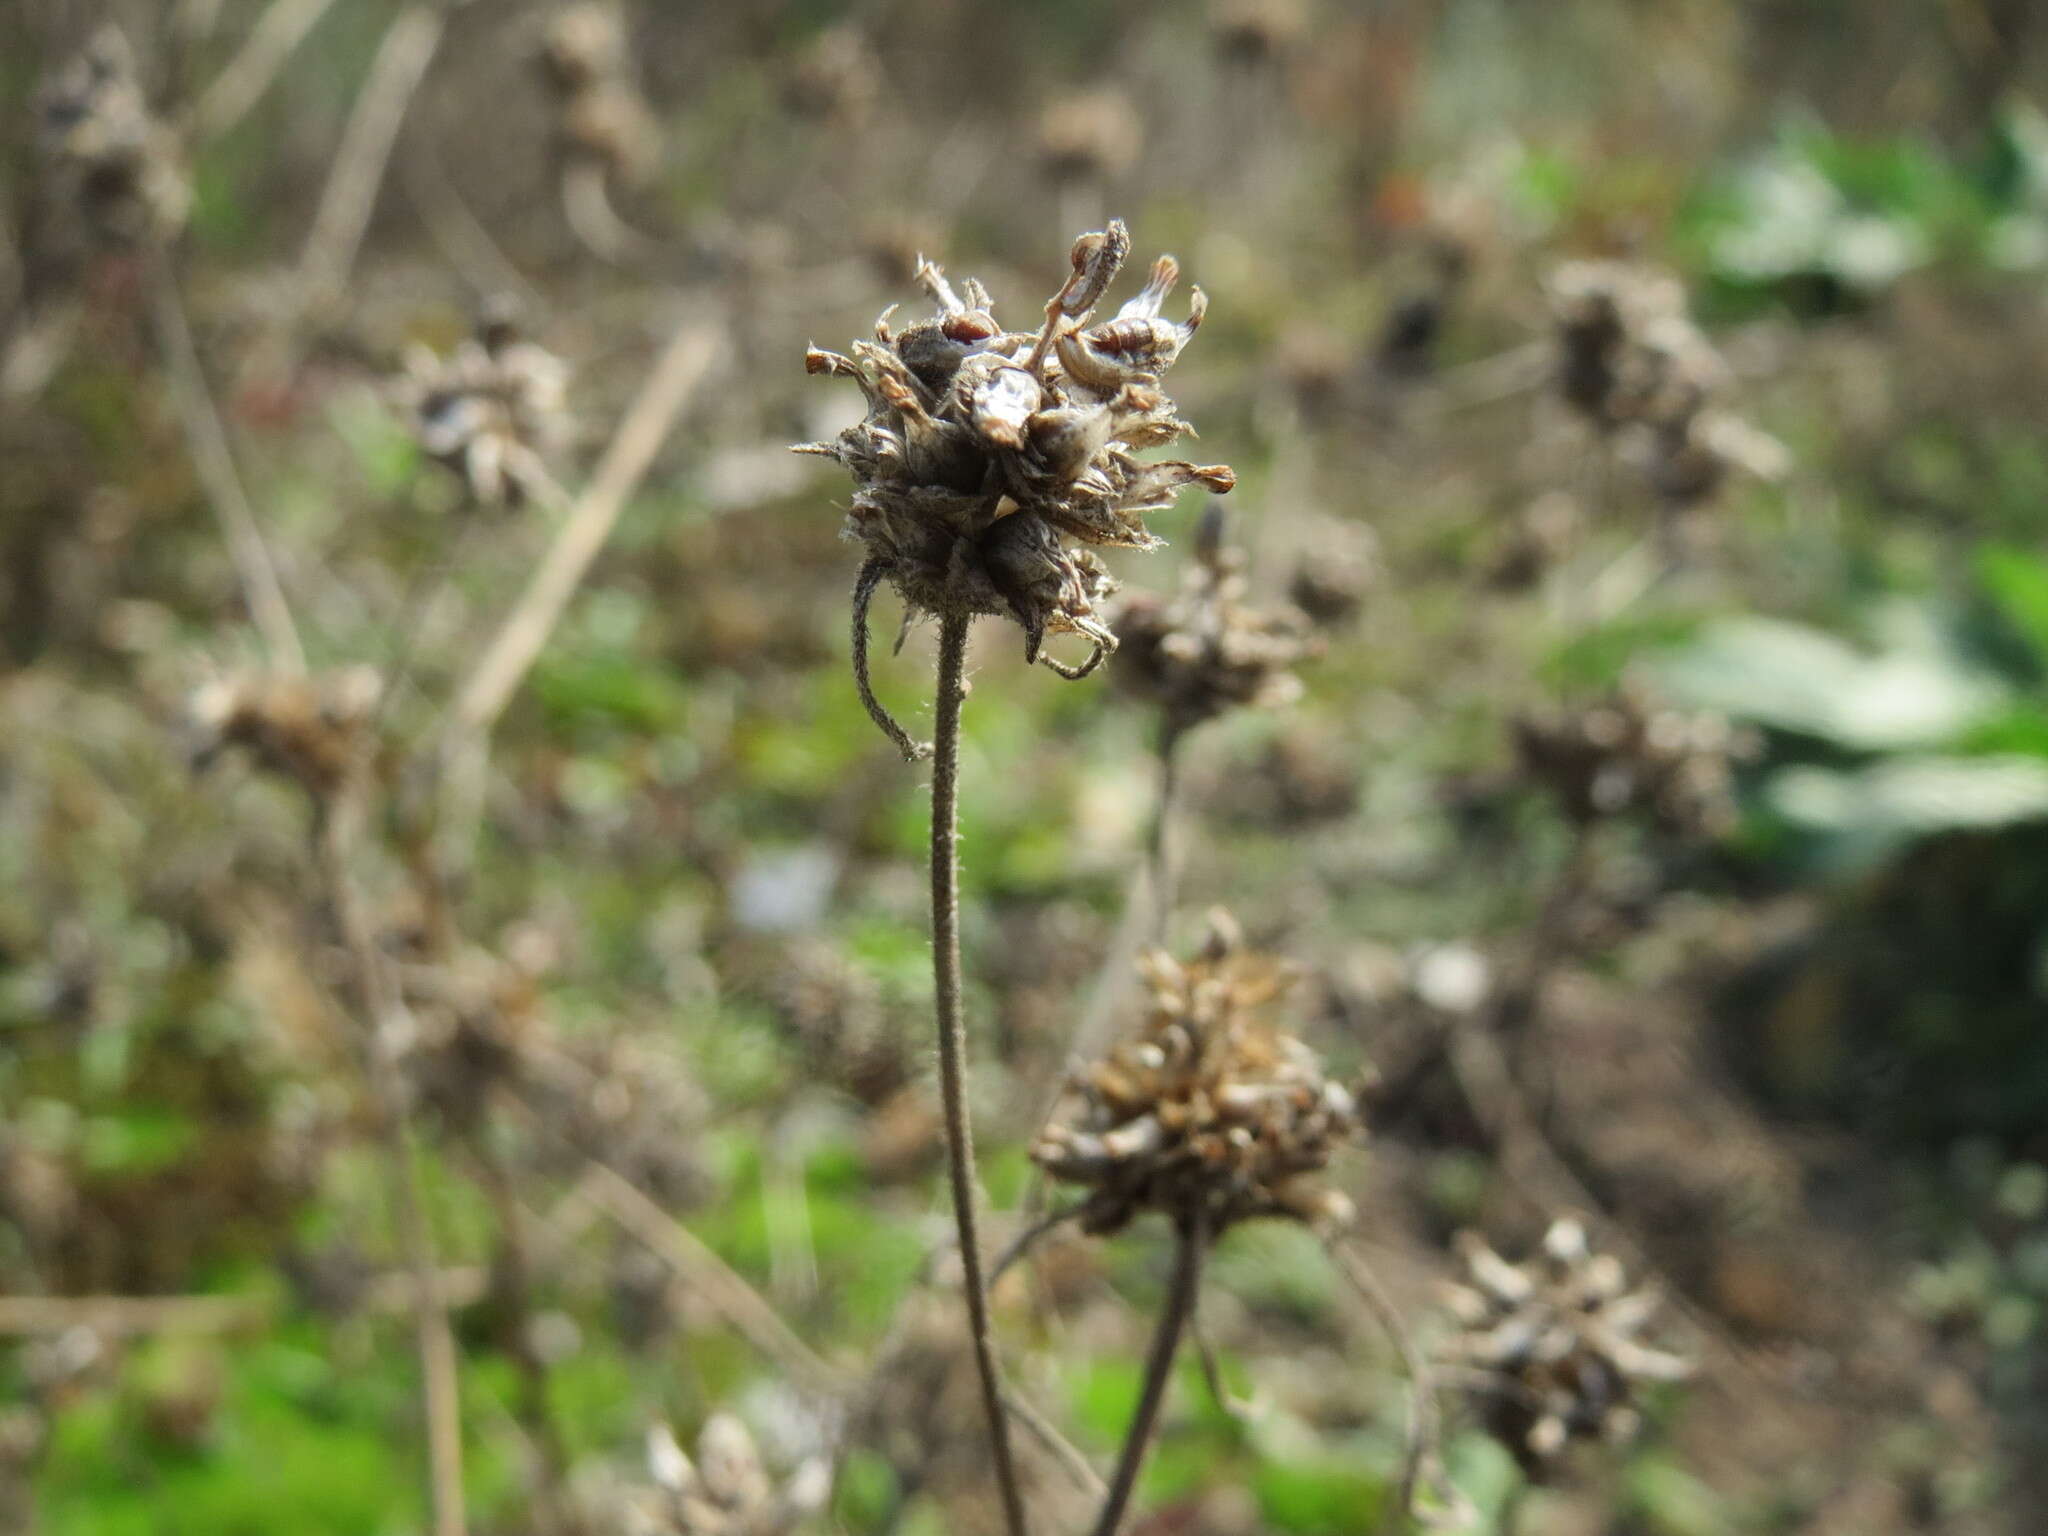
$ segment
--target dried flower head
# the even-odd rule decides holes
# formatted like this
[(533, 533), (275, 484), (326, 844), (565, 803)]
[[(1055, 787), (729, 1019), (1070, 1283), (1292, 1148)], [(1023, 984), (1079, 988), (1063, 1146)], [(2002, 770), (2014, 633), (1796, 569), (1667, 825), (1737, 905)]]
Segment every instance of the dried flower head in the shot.
[(116, 245), (162, 246), (174, 239), (184, 226), (192, 197), (174, 134), (151, 113), (138, 78), (134, 53), (122, 31), (110, 23), (98, 28), (82, 52), (61, 68), (45, 85), (38, 99), (39, 143), (61, 200), (77, 209), (92, 237)]
[(809, 1458), (779, 1485), (766, 1469), (750, 1430), (732, 1413), (715, 1413), (702, 1426), (692, 1459), (666, 1424), (652, 1425), (646, 1437), (646, 1483), (586, 1485), (580, 1502), (592, 1527), (616, 1531), (623, 1536), (788, 1536), (821, 1508), (831, 1490), (830, 1468), (822, 1458)]
[(475, 335), (444, 358), (419, 345), (408, 350), (404, 371), (389, 388), (424, 453), (460, 476), (470, 497), (480, 505), (516, 505), (553, 498), (556, 485), (545, 466), (545, 456), (567, 432), (563, 405), (568, 371), (557, 357), (522, 337), (517, 325), (499, 309), (482, 316)]
[(855, 671), (865, 701), (878, 722), (907, 753), (916, 751), (866, 687), (866, 606), (884, 579), (901, 595), (909, 615), (1011, 617), (1025, 630), (1027, 661), (1038, 661), (1047, 634), (1076, 633), (1093, 643), (1093, 655), (1077, 669), (1043, 658), (1069, 678), (1086, 675), (1117, 642), (1098, 606), (1114, 585), (1093, 547), (1154, 548), (1143, 514), (1168, 507), (1186, 484), (1225, 492), (1235, 483), (1232, 470), (1178, 460), (1140, 461), (1138, 451), (1172, 442), (1187, 430), (1159, 383), (1201, 323), (1207, 302), (1198, 288), (1184, 323), (1160, 317), (1180, 272), (1171, 256), (1156, 261), (1145, 287), (1107, 323), (1088, 323), (1127, 255), (1130, 241), (1121, 222), (1075, 240), (1068, 279), (1048, 303), (1038, 332), (1008, 332), (995, 319), (987, 291), (970, 279), (957, 293), (936, 264), (921, 263), (919, 279), (939, 308), (933, 317), (894, 331), (885, 313), (872, 341), (855, 341), (851, 357), (812, 348), (805, 359), (809, 373), (855, 380), (867, 398), (868, 415), (832, 442), (797, 445), (842, 463), (856, 482), (843, 533), (864, 545), (867, 558), (855, 591)]
[(1112, 87), (1075, 93), (1055, 99), (1042, 111), (1038, 128), (1038, 153), (1047, 175), (1057, 181), (1104, 183), (1126, 174), (1135, 163), (1141, 145), (1142, 126), (1125, 93)]
[(1286, 55), (1301, 42), (1307, 31), (1308, 16), (1301, 0), (1214, 0), (1210, 8), (1210, 29), (1219, 53), (1230, 62), (1248, 65), (1262, 65)]
[(1630, 1287), (1622, 1264), (1611, 1255), (1592, 1253), (1583, 1227), (1576, 1220), (1560, 1219), (1551, 1224), (1538, 1254), (1518, 1265), (1507, 1262), (1476, 1234), (1462, 1234), (1458, 1242), (1470, 1283), (1447, 1287), (1446, 1304), (1462, 1328), (1451, 1349), (1452, 1361), (1481, 1375), (1474, 1387), (1484, 1406), (1486, 1428), (1535, 1476), (1575, 1439), (1626, 1440), (1640, 1422), (1633, 1404), (1641, 1383), (1682, 1381), (1693, 1372), (1690, 1360), (1642, 1343), (1640, 1336), (1662, 1302), (1653, 1286)]
[(823, 29), (795, 56), (783, 95), (792, 109), (807, 116), (835, 121), (847, 126), (858, 126), (868, 121), (883, 92), (884, 78), (880, 61), (866, 31), (855, 22), (841, 22)]
[(1582, 709), (1522, 713), (1513, 726), (1520, 771), (1555, 797), (1568, 818), (1581, 825), (1624, 815), (1645, 815), (1659, 831), (1679, 839), (1712, 839), (1728, 832), (1738, 816), (1733, 793), (1733, 764), (1751, 750), (1748, 739), (1717, 714), (1690, 715), (1658, 706), (1641, 686), (1627, 682), (1606, 699)]
[(1558, 381), (1563, 397), (1603, 432), (1629, 431), (1644, 440), (1638, 450), (1652, 485), (1668, 506), (1688, 507), (1709, 499), (1734, 469), (1768, 481), (1782, 478), (1790, 465), (1783, 445), (1719, 407), (1731, 380), (1727, 364), (1687, 313), (1684, 291), (1676, 276), (1649, 268), (1611, 260), (1564, 263), (1552, 277), (1550, 290), (1559, 346)]
[(260, 673), (217, 679), (198, 688), (188, 703), (188, 718), (196, 739), (194, 763), (202, 767), (231, 747), (245, 748), (262, 768), (297, 783), (316, 800), (328, 800), (342, 788), (363, 757), (363, 734), (374, 720), (383, 684), (374, 668), (358, 665), (315, 676)]
[(1199, 525), (1194, 561), (1187, 567), (1179, 594), (1170, 599), (1138, 591), (1122, 599), (1114, 620), (1122, 645), (1116, 680), (1161, 706), (1168, 731), (1177, 733), (1241, 705), (1265, 708), (1285, 707), (1301, 697), (1302, 685), (1290, 668), (1312, 650), (1307, 616), (1291, 607), (1257, 608), (1244, 603), (1243, 551), (1224, 545), (1222, 505), (1213, 502)]
[(615, 7), (600, 0), (582, 0), (563, 9), (550, 22), (542, 44), (541, 63), (560, 100), (556, 134), (569, 159), (592, 161), (627, 184), (643, 178), (659, 159), (659, 123), (632, 78), (631, 56), (623, 20)]
[(1219, 910), (1203, 948), (1186, 965), (1155, 949), (1139, 962), (1152, 999), (1138, 1034), (1071, 1078), (1072, 1108), (1038, 1134), (1029, 1154), (1049, 1176), (1090, 1190), (1078, 1218), (1088, 1232), (1114, 1232), (1148, 1209), (1214, 1236), (1239, 1220), (1278, 1215), (1310, 1222), (1343, 1220), (1350, 1202), (1314, 1177), (1360, 1125), (1352, 1092), (1327, 1078), (1315, 1053), (1264, 1017), (1294, 980), (1278, 962), (1246, 951), (1237, 925)]

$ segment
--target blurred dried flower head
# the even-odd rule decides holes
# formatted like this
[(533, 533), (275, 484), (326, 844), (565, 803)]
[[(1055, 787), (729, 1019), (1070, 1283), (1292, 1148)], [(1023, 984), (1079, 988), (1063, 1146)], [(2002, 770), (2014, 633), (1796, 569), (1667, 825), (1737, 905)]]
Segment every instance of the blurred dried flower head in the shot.
[(1124, 92), (1111, 87), (1065, 95), (1051, 102), (1041, 113), (1038, 129), (1038, 155), (1047, 174), (1055, 180), (1101, 184), (1115, 180), (1130, 171), (1136, 161), (1142, 142), (1142, 124)]
[(1790, 460), (1782, 444), (1719, 407), (1732, 379), (1726, 362), (1688, 315), (1683, 287), (1675, 276), (1652, 268), (1615, 261), (1566, 262), (1551, 276), (1550, 293), (1559, 346), (1558, 384), (1565, 400), (1603, 432), (1629, 431), (1645, 438), (1637, 450), (1652, 486), (1668, 506), (1689, 507), (1709, 499), (1734, 469), (1768, 481), (1784, 477)]
[(784, 94), (791, 109), (810, 117), (833, 121), (847, 127), (866, 123), (882, 95), (883, 77), (880, 61), (864, 28), (848, 20), (823, 29), (795, 56)]
[(809, 373), (855, 380), (867, 399), (868, 415), (831, 442), (797, 445), (845, 465), (856, 481), (843, 535), (862, 544), (867, 555), (855, 592), (856, 676), (872, 714), (908, 752), (908, 739), (873, 699), (865, 678), (866, 608), (879, 582), (889, 581), (914, 617), (1011, 617), (1024, 629), (1026, 661), (1038, 661), (1047, 634), (1076, 633), (1092, 643), (1092, 656), (1077, 669), (1043, 658), (1066, 677), (1085, 676), (1117, 642), (1097, 607), (1114, 585), (1093, 547), (1156, 548), (1142, 515), (1168, 507), (1186, 484), (1225, 492), (1235, 483), (1232, 470), (1177, 460), (1141, 462), (1138, 451), (1172, 442), (1187, 430), (1159, 383), (1202, 322), (1207, 300), (1197, 288), (1186, 321), (1173, 324), (1160, 313), (1180, 274), (1171, 256), (1156, 261), (1145, 286), (1110, 322), (1088, 324), (1130, 248), (1121, 222), (1074, 242), (1069, 277), (1045, 307), (1045, 322), (1035, 333), (1006, 331), (994, 317), (990, 295), (971, 279), (957, 293), (936, 264), (922, 262), (918, 276), (939, 312), (896, 331), (885, 312), (871, 341), (855, 341), (851, 357), (811, 347), (805, 360)]
[(541, 63), (559, 96), (558, 138), (569, 159), (594, 162), (627, 185), (643, 179), (658, 163), (660, 147), (659, 123), (633, 80), (627, 34), (618, 8), (601, 0), (584, 0), (561, 9), (551, 20), (542, 44)]
[(1658, 831), (1682, 840), (1709, 840), (1726, 834), (1738, 819), (1733, 790), (1733, 765), (1753, 749), (1752, 741), (1717, 714), (1686, 714), (1657, 705), (1642, 686), (1627, 681), (1606, 699), (1578, 710), (1525, 711), (1512, 724), (1520, 773), (1553, 795), (1568, 818), (1581, 825), (1627, 815), (1644, 815)]
[(422, 345), (408, 349), (403, 373), (390, 385), (390, 397), (403, 412), (422, 451), (460, 477), (471, 500), (485, 506), (522, 505), (529, 501), (554, 499), (558, 493), (543, 457), (566, 435), (566, 366), (551, 353), (522, 337), (516, 324), (498, 308), (480, 318), (475, 338), (463, 342), (444, 359)]
[(823, 1506), (831, 1487), (830, 1466), (821, 1458), (808, 1459), (780, 1486), (767, 1472), (753, 1437), (742, 1421), (728, 1413), (715, 1413), (704, 1424), (692, 1459), (666, 1424), (655, 1424), (646, 1435), (645, 1481), (635, 1478), (584, 1479), (577, 1501), (587, 1529), (618, 1532), (620, 1536), (788, 1536)]
[(258, 673), (215, 679), (197, 689), (188, 702), (188, 721), (195, 737), (194, 764), (202, 768), (230, 747), (246, 749), (261, 768), (297, 783), (316, 800), (326, 801), (342, 789), (364, 754), (363, 734), (373, 721), (382, 693), (382, 679), (373, 667), (358, 665), (312, 676)]
[(1307, 32), (1308, 16), (1303, 0), (1214, 0), (1210, 8), (1210, 29), (1219, 53), (1229, 62), (1247, 65), (1262, 65), (1285, 56), (1299, 44)]
[(1550, 1226), (1539, 1253), (1518, 1265), (1507, 1262), (1475, 1233), (1461, 1233), (1458, 1243), (1470, 1283), (1446, 1287), (1445, 1304), (1462, 1328), (1448, 1355), (1453, 1362), (1482, 1375), (1473, 1388), (1483, 1407), (1486, 1429), (1535, 1477), (1575, 1439), (1625, 1440), (1640, 1424), (1634, 1401), (1642, 1383), (1681, 1381), (1694, 1370), (1689, 1359), (1642, 1343), (1641, 1334), (1661, 1304), (1661, 1295), (1649, 1284), (1630, 1289), (1622, 1263), (1610, 1255), (1592, 1253), (1582, 1224), (1561, 1218)]
[(1535, 584), (1570, 552), (1580, 533), (1583, 520), (1579, 503), (1567, 492), (1552, 490), (1519, 507), (1491, 561), (1487, 575), (1490, 584), (1502, 590), (1521, 590)]
[(790, 943), (779, 957), (774, 995), (810, 1070), (870, 1106), (882, 1104), (909, 1080), (913, 1067), (908, 1044), (886, 1004), (882, 989), (871, 969), (855, 961), (836, 946), (813, 936)]
[(1290, 668), (1312, 650), (1307, 615), (1286, 606), (1263, 609), (1245, 604), (1244, 551), (1224, 545), (1222, 504), (1212, 502), (1199, 525), (1194, 558), (1185, 571), (1180, 591), (1171, 600), (1146, 592), (1132, 592), (1119, 603), (1114, 622), (1122, 644), (1115, 680), (1162, 708), (1166, 731), (1176, 734), (1238, 706), (1280, 708), (1299, 700), (1303, 687)]
[(1347, 1219), (1350, 1202), (1314, 1177), (1361, 1127), (1353, 1094), (1326, 1077), (1316, 1053), (1265, 1017), (1295, 979), (1279, 962), (1245, 950), (1241, 933), (1229, 915), (1216, 911), (1203, 948), (1185, 965), (1158, 949), (1141, 958), (1140, 970), (1152, 994), (1146, 1018), (1136, 1035), (1070, 1079), (1070, 1104), (1036, 1137), (1029, 1154), (1050, 1177), (1089, 1190), (1078, 1219), (1090, 1233), (1114, 1232), (1148, 1209), (1213, 1237), (1235, 1222), (1268, 1215), (1319, 1223)]
[(1380, 577), (1382, 569), (1378, 536), (1369, 525), (1332, 517), (1317, 518), (1311, 543), (1297, 558), (1287, 589), (1290, 601), (1318, 628), (1339, 629), (1356, 620), (1367, 596)]
[(40, 145), (60, 200), (76, 208), (93, 238), (115, 245), (163, 246), (184, 228), (192, 196), (174, 134), (151, 114), (138, 79), (134, 53), (124, 34), (110, 22), (94, 33), (84, 50), (56, 72), (39, 93), (37, 111)]

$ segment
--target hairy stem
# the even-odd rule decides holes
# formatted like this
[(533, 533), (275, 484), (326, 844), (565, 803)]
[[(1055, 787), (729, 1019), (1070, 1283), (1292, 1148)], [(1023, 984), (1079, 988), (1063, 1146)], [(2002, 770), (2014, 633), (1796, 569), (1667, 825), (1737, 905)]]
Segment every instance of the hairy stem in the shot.
[(1198, 1221), (1177, 1225), (1175, 1266), (1166, 1306), (1157, 1323), (1147, 1359), (1140, 1398), (1121, 1449), (1108, 1496), (1094, 1530), (1094, 1536), (1116, 1536), (1124, 1518), (1155, 1429), (1181, 1339), (1195, 1308), (1206, 1239)]
[(1027, 1526), (1011, 1450), (1002, 1384), (995, 1359), (976, 1213), (977, 1186), (965, 1087), (965, 1048), (959, 932), (957, 813), (961, 708), (966, 693), (965, 664), (971, 616), (949, 614), (942, 619), (935, 696), (934, 767), (931, 816), (931, 899), (935, 999), (952, 1202), (957, 1224), (970, 1329), (990, 1431), (996, 1477), (1010, 1536), (1026, 1536)]

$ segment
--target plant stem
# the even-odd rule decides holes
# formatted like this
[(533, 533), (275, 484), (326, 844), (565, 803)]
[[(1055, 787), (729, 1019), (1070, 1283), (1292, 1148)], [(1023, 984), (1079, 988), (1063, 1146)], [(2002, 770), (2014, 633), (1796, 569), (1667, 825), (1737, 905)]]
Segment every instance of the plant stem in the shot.
[(970, 1329), (990, 1430), (993, 1461), (1010, 1536), (1026, 1536), (1027, 1526), (1011, 1450), (1001, 1382), (994, 1353), (976, 1210), (977, 1185), (965, 1089), (965, 1048), (959, 932), (957, 813), (961, 708), (966, 693), (965, 662), (971, 615), (948, 615), (942, 618), (936, 681), (930, 867), (935, 1002), (952, 1202), (957, 1224)]
[(334, 920), (350, 963), (354, 993), (360, 1008), (371, 1103), (387, 1151), (393, 1210), (401, 1246), (413, 1280), (415, 1340), (421, 1371), (433, 1536), (466, 1536), (458, 1350), (447, 1317), (431, 1229), (421, 1187), (420, 1150), (406, 1105), (406, 1087), (386, 1034), (404, 1001), (381, 953), (351, 867), (354, 833), (363, 808), (347, 791), (324, 808), (314, 837)]
[(1156, 944), (1164, 944), (1173, 909), (1178, 872), (1178, 852), (1173, 827), (1178, 780), (1178, 747), (1186, 728), (1169, 716), (1161, 721), (1156, 747), (1159, 775), (1158, 795), (1148, 846), (1148, 865), (1151, 889), (1151, 941)]
[(1157, 1324), (1148, 1355), (1140, 1398), (1121, 1450), (1108, 1497), (1094, 1530), (1094, 1536), (1117, 1536), (1154, 1431), (1180, 1341), (1196, 1304), (1205, 1240), (1199, 1222), (1178, 1225), (1174, 1275), (1165, 1309)]

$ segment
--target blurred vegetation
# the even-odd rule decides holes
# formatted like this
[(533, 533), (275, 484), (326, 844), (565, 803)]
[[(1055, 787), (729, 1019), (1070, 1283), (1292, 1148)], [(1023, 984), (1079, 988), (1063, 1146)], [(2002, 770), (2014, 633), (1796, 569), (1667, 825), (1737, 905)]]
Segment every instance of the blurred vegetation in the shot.
[[(1221, 6), (793, 3), (625, 7), (664, 156), (617, 207), (646, 245), (604, 260), (564, 214), (550, 100), (533, 62), (549, 4), (461, 5), (407, 115), (345, 293), (295, 309), (290, 281), (338, 141), (399, 3), (336, 0), (245, 118), (192, 153), (193, 212), (175, 262), (203, 361), (315, 668), (405, 659), (385, 723), (417, 744), (549, 542), (548, 508), (472, 527), (381, 391), (411, 342), (451, 349), (484, 299), (513, 286), (530, 333), (575, 366), (559, 478), (578, 488), (678, 314), (717, 316), (725, 348), (497, 732), (462, 930), (514, 968), (558, 1039), (674, 1090), (607, 1149), (837, 1368), (887, 1361), (949, 1238), (930, 1077), (924, 782), (872, 728), (847, 678), (843, 480), (781, 450), (842, 426), (850, 403), (803, 373), (803, 346), (864, 334), (925, 251), (1028, 314), (1077, 231), (1122, 216), (1144, 252), (1172, 249), (1215, 306), (1176, 384), (1209, 456), (1237, 468), (1229, 525), (1264, 598), (1341, 565), (1360, 589), (1287, 712), (1230, 716), (1189, 739), (1179, 940), (1219, 901), (1304, 970), (1296, 1014), (1332, 1061), (1406, 1088), (1339, 1172), (1376, 1263), (1426, 1342), (1454, 1228), (1532, 1244), (1558, 1199), (1516, 1171), (1431, 1065), (1466, 961), (1501, 986), (1574, 854), (1568, 820), (1516, 774), (1508, 722), (1636, 680), (1756, 731), (1728, 836), (1678, 851), (1629, 826), (1598, 843), (1599, 903), (1541, 988), (1519, 1077), (1593, 1216), (1667, 1281), (1714, 1364), (1691, 1392), (1652, 1398), (1642, 1439), (1534, 1492), (1450, 1396), (1449, 1472), (1489, 1530), (1564, 1534), (2033, 1532), (2043, 1497), (2048, 1223), (2048, 449), (2039, 410), (2048, 345), (2048, 41), (2022, 0), (1825, 4), (1321, 0), (1265, 51), (1226, 50)], [(259, 654), (168, 389), (141, 260), (116, 252), (40, 266), (35, 87), (108, 14), (128, 29), (159, 107), (190, 106), (267, 6), (17, 0), (0, 23), (0, 1298), (212, 1298), (247, 1310), (199, 1328), (15, 1327), (0, 1349), (0, 1527), (62, 1536), (423, 1531), (422, 1434), (406, 1312), (368, 1299), (402, 1264), (391, 1209), (316, 945), (305, 798), (234, 757), (196, 764), (187, 696)], [(966, 722), (965, 936), (986, 1188), (1007, 1215), (1033, 1181), (1023, 1150), (1111, 955), (1153, 814), (1152, 720), (1108, 678), (1069, 689), (983, 634)], [(1391, 1530), (1404, 1410), (1398, 1362), (1301, 1232), (1251, 1228), (1223, 1246), (1202, 1301), (1235, 1416), (1184, 1360), (1132, 1529), (1157, 1535)], [(584, 1482), (640, 1479), (646, 1426), (739, 1411), (780, 1469), (839, 1432), (693, 1290), (593, 1207), (558, 1136), (514, 1119), (491, 1128), (535, 1228), (546, 1405)], [(1732, 479), (1665, 561), (1662, 514), (1627, 461), (1566, 421), (1547, 388), (1545, 278), (1585, 255), (1669, 265), (1728, 361), (1742, 415), (1790, 450), (1782, 480)], [(1060, 1238), (998, 1296), (1023, 1385), (1098, 1463), (1128, 1418), (1165, 1256), (1143, 1231), (1100, 1244)], [(444, 1265), (475, 1282), (455, 1312), (473, 1529), (538, 1532), (496, 1221), (450, 1113), (429, 1108), (421, 1181)], [(921, 1468), (876, 1436), (849, 1453), (820, 1530), (986, 1530), (935, 1433)], [(1041, 163), (1042, 114), (1082, 87), (1126, 97), (1140, 128), (1131, 164), (1059, 180)], [(393, 811), (369, 883), (401, 930), (408, 825)], [(929, 636), (917, 631), (877, 684), (916, 730)], [(1157, 519), (1175, 548), (1116, 572), (1169, 591), (1198, 508)]]

